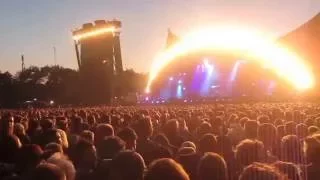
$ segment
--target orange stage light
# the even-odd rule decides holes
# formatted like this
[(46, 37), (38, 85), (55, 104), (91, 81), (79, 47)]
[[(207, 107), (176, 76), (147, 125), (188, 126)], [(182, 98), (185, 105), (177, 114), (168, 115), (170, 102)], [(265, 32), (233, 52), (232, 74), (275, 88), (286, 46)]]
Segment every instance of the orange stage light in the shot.
[(74, 34), (73, 39), (77, 41), (87, 38), (100, 35), (103, 34), (112, 32), (110, 33), (112, 33), (116, 31), (116, 28), (114, 27), (104, 27), (106, 28), (101, 28), (91, 31), (85, 33), (81, 33), (77, 35), (75, 35)]
[(245, 58), (257, 61), (262, 65), (270, 68), (282, 78), (286, 80), (294, 86), (298, 90), (305, 90), (314, 87), (314, 75), (303, 59), (285, 47), (285, 46), (274, 41), (262, 34), (247, 28), (224, 26), (220, 26), (220, 27), (200, 29), (184, 36), (180, 41), (155, 57), (150, 70), (149, 78), (145, 92), (150, 93), (152, 83), (157, 77), (161, 70), (177, 57), (189, 53), (203, 50), (207, 50), (215, 52), (231, 53), (234, 52), (240, 53)]

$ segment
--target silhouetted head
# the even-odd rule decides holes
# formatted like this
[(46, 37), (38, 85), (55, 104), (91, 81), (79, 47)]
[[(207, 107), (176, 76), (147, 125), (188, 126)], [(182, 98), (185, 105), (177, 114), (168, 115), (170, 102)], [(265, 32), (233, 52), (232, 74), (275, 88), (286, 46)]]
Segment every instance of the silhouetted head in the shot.
[(272, 117), (275, 118), (283, 118), (284, 116), (284, 112), (279, 108), (275, 108), (275, 106), (272, 110)]
[(194, 149), (196, 152), (197, 148), (196, 146), (193, 142), (189, 141), (184, 141), (186, 142), (182, 143), (181, 147), (190, 147)]
[(304, 122), (308, 127), (316, 125), (316, 123), (314, 119), (312, 118), (307, 118)]
[(22, 118), (20, 122), (24, 127), (24, 128), (26, 132), (29, 128), (29, 119), (24, 117), (25, 118)]
[(283, 125), (283, 120), (282, 119), (279, 119), (275, 120), (274, 124), (276, 127), (282, 125)]
[(112, 136), (108, 137), (99, 142), (99, 144), (97, 144), (97, 150), (99, 159), (112, 159), (115, 155), (121, 151), (125, 150), (125, 143), (123, 140), (116, 136)]
[(120, 137), (124, 142), (125, 140), (126, 145), (126, 149), (131, 150), (135, 150), (136, 148), (137, 139), (137, 135), (135, 131), (132, 129), (128, 127), (122, 130), (117, 134), (119, 138)]
[(52, 143), (62, 144), (62, 139), (60, 133), (55, 129), (48, 129), (43, 136), (43, 147), (48, 144), (54, 142)]
[(43, 163), (45, 164), (40, 164), (31, 174), (29, 178), (26, 179), (30, 180), (66, 180), (66, 177), (62, 170), (57, 166), (49, 163)]
[(285, 123), (285, 131), (286, 135), (294, 135), (296, 132), (296, 123), (292, 121), (288, 121), (290, 122)]
[(143, 176), (145, 167), (145, 164), (143, 159), (141, 155), (135, 152), (131, 151), (124, 151), (119, 153), (113, 158), (113, 159), (110, 166), (110, 170), (109, 179), (112, 180), (143, 180)]
[(3, 135), (12, 135), (14, 132), (14, 117), (10, 114), (8, 113), (6, 114), (1, 117), (0, 124), (0, 133)]
[(91, 131), (87, 130), (83, 130), (85, 131), (81, 132), (80, 137), (85, 140), (86, 140), (91, 143), (93, 144), (94, 142), (94, 136), (95, 134)]
[(189, 176), (188, 175), (180, 164), (175, 161), (171, 159), (165, 158), (161, 159), (159, 159), (152, 162), (149, 167), (144, 179), (147, 180), (189, 180)]
[(82, 131), (82, 127), (83, 121), (82, 117), (76, 116), (77, 117), (72, 117), (71, 120), (71, 127), (70, 125), (71, 129), (71, 132), (74, 134), (80, 134)]
[(304, 138), (308, 136), (308, 126), (302, 123), (298, 124), (296, 126), (296, 134), (298, 137), (298, 138), (302, 139), (300, 138)]
[(244, 117), (239, 120), (239, 121), (242, 128), (244, 128), (246, 123), (246, 122), (250, 120), (248, 117)]
[(231, 139), (227, 136), (218, 136), (216, 137), (217, 141), (217, 153), (221, 155), (223, 155), (223, 157), (228, 158), (229, 156), (233, 156), (234, 154), (232, 148), (232, 143)]
[(285, 134), (285, 125), (279, 125), (278, 127), (277, 125), (277, 130), (278, 138), (280, 139), (285, 136), (286, 132)]
[(150, 118), (142, 118), (138, 120), (136, 125), (135, 128), (137, 135), (138, 135), (138, 139), (146, 139), (150, 138), (153, 132), (153, 126)]
[(93, 126), (96, 124), (96, 120), (95, 116), (91, 115), (89, 115), (87, 119), (88, 124), (92, 127)]
[(107, 124), (100, 124), (96, 127), (95, 136), (95, 143), (96, 145), (105, 138), (107, 137), (114, 136), (114, 130), (112, 126), (113, 125)]
[(309, 127), (308, 128), (308, 134), (309, 136), (320, 132), (320, 129), (316, 126), (311, 126)]
[(173, 120), (169, 120), (168, 123), (167, 121), (164, 127), (164, 131), (166, 136), (170, 139), (169, 137), (171, 136), (175, 136), (178, 135), (179, 131), (179, 124), (177, 120), (175, 119), (171, 119)]
[(217, 142), (216, 137), (212, 134), (206, 134), (199, 140), (198, 149), (201, 154), (203, 154), (207, 152), (215, 152), (216, 150)]
[(258, 116), (257, 121), (261, 124), (270, 123), (270, 121), (269, 117), (265, 115), (260, 115), (262, 116)]
[(258, 125), (259, 125), (257, 121), (253, 120), (248, 120), (245, 124), (244, 129), (246, 137), (246, 138), (251, 139), (256, 139), (258, 134)]
[(215, 179), (220, 180), (228, 180), (228, 172), (226, 163), (223, 158), (219, 155), (215, 153), (206, 153), (201, 159), (199, 164), (198, 166), (197, 179), (200, 180), (211, 180)]
[(67, 118), (63, 117), (58, 117), (56, 123), (56, 127), (65, 131), (68, 131), (69, 126), (68, 128), (68, 122)]
[(28, 130), (29, 131), (27, 132), (32, 131), (32, 133), (37, 130), (40, 126), (40, 122), (39, 121), (34, 119), (30, 119), (28, 122), (28, 128), (29, 126)]
[(305, 139), (304, 149), (308, 162), (310, 162), (315, 165), (320, 166), (320, 134), (315, 134), (311, 136), (310, 136)]
[(293, 163), (287, 162), (277, 161), (279, 162), (274, 163), (273, 165), (282, 173), (286, 175), (287, 175), (290, 180), (302, 180), (301, 171), (301, 170), (298, 166)]
[(71, 155), (70, 156), (76, 168), (91, 169), (95, 168), (97, 160), (97, 155), (95, 146), (87, 141), (83, 140), (81, 140), (73, 147)]
[(211, 133), (212, 129), (212, 127), (210, 123), (206, 122), (202, 122), (198, 129), (197, 128), (197, 133), (199, 137), (201, 137), (206, 134), (209, 133)]
[(277, 136), (277, 131), (274, 125), (269, 123), (263, 123), (265, 124), (260, 124), (258, 128), (258, 139), (264, 143), (265, 147), (271, 148), (275, 143), (275, 140)]
[(21, 136), (25, 136), (26, 134), (24, 126), (20, 123), (15, 123), (14, 126), (14, 134), (20, 137)]
[(299, 140), (299, 138), (295, 135), (286, 135), (288, 136), (284, 136), (281, 141), (281, 155), (280, 159), (283, 161), (291, 162), (300, 164), (301, 162), (302, 164), (303, 157), (303, 153), (302, 144)]
[(88, 115), (88, 113), (84, 110), (80, 110), (79, 115), (81, 118), (86, 119)]
[(166, 147), (170, 146), (170, 144), (169, 140), (165, 134), (159, 134), (155, 136), (153, 140), (154, 140), (154, 142), (158, 143), (158, 144)]
[(267, 164), (257, 163), (253, 163), (245, 168), (241, 174), (239, 178), (239, 180), (286, 180), (286, 178), (275, 168), (271, 166), (265, 165)]
[(52, 143), (47, 144), (44, 149), (46, 151), (52, 154), (58, 152), (63, 153), (63, 148), (61, 144), (56, 143), (52, 142)]
[(196, 153), (195, 149), (191, 147), (182, 147), (178, 149), (178, 154), (177, 152), (178, 156), (179, 157), (195, 154)]
[(243, 167), (248, 165), (254, 162), (263, 162), (265, 158), (265, 151), (263, 143), (260, 141), (247, 139), (242, 141), (236, 146), (236, 151), (235, 156), (238, 163)]
[(52, 119), (46, 118), (47, 119), (42, 119), (40, 122), (41, 127), (43, 131), (51, 130), (54, 126), (54, 123)]
[(66, 176), (66, 180), (75, 180), (76, 175), (76, 171), (74, 166), (72, 162), (65, 156), (62, 153), (58, 152), (54, 154), (49, 158), (47, 160), (48, 163), (51, 163), (59, 167), (63, 171)]

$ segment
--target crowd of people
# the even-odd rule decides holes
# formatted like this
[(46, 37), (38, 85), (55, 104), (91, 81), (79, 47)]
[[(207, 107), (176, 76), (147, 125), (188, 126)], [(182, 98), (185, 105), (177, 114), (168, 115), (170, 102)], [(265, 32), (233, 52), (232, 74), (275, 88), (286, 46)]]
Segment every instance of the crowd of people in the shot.
[(9, 180), (157, 180), (314, 180), (320, 179), (320, 105), (305, 103), (257, 103), (251, 104), (174, 105), (158, 106), (107, 107), (34, 109), (18, 110), (0, 110), (0, 179)]

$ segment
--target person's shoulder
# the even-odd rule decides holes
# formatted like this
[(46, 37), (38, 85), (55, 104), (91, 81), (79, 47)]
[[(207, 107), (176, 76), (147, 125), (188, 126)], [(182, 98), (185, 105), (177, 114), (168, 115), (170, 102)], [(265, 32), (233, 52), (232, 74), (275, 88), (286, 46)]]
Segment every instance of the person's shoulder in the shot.
[(97, 164), (97, 168), (95, 169), (99, 170), (102, 170), (109, 169), (112, 161), (112, 159), (101, 159), (103, 160), (99, 160)]
[(10, 135), (10, 137), (14, 140), (19, 140), (18, 136), (17, 136), (13, 134), (14, 135)]
[(150, 151), (148, 152), (152, 151), (151, 152), (159, 151), (161, 148), (157, 143), (153, 141), (148, 139), (148, 140), (141, 141), (137, 142), (137, 151)]
[(157, 145), (157, 143), (150, 139), (146, 139), (146, 140), (139, 141), (139, 139), (137, 143), (140, 145), (145, 146), (152, 146), (156, 147)]
[(151, 140), (148, 140), (146, 144), (146, 146), (152, 149), (160, 149), (159, 143), (158, 145), (155, 141)]
[(6, 136), (4, 139), (4, 140), (9, 141), (18, 141), (19, 139), (19, 137), (13, 134), (12, 135)]
[(21, 143), (20, 139), (15, 135), (10, 135), (8, 136), (4, 139), (3, 140), (7, 141), (3, 143), (10, 144), (12, 145), (13, 144), (17, 146), (17, 147), (21, 147), (22, 146)]
[(76, 172), (76, 179), (79, 180), (88, 180), (95, 179), (95, 173), (92, 171), (89, 172), (85, 171), (80, 171), (82, 170)]

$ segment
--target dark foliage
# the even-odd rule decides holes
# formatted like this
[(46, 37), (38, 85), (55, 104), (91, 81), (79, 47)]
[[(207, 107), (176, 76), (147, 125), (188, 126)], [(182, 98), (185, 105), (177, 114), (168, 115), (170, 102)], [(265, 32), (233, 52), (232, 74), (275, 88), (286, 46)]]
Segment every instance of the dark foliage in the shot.
[[(13, 108), (26, 106), (26, 101), (32, 101), (35, 99), (40, 102), (41, 101), (49, 103), (52, 100), (58, 104), (78, 104), (82, 103), (81, 93), (80, 90), (82, 90), (79, 72), (75, 70), (58, 66), (46, 66), (41, 68), (32, 66), (13, 75), (8, 72), (0, 72), (0, 107), (7, 108)], [(131, 92), (138, 92), (142, 91), (146, 80), (146, 75), (137, 73), (130, 69), (125, 71), (116, 77), (115, 91), (117, 96), (125, 96)]]

